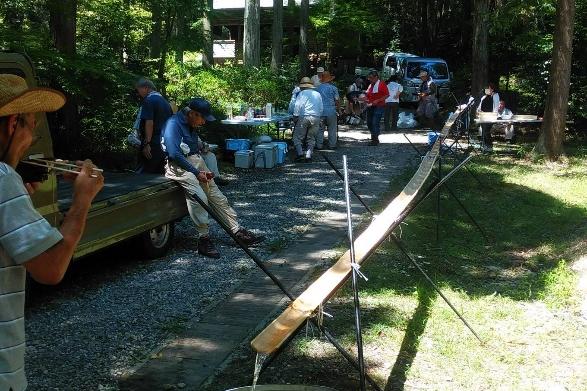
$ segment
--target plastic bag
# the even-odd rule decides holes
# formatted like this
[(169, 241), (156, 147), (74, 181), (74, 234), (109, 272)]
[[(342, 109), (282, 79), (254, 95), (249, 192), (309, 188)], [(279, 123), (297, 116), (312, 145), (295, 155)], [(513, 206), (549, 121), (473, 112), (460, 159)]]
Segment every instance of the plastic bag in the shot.
[(399, 115), (397, 124), (398, 128), (412, 128), (417, 126), (418, 124), (416, 120), (414, 118), (414, 114), (412, 113), (400, 112)]
[(140, 149), (142, 144), (139, 134), (139, 130), (137, 129), (131, 129), (127, 137), (127, 143), (131, 146), (137, 149)]

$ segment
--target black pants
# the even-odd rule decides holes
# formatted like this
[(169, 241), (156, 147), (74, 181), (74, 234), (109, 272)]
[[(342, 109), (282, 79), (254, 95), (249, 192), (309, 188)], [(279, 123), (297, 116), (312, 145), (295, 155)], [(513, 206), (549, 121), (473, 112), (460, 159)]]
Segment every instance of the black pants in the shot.
[[(151, 159), (147, 159), (143, 154), (142, 149), (139, 153), (139, 172), (144, 173), (160, 174), (164, 174), (165, 172), (166, 156), (162, 150), (160, 142), (153, 142), (153, 140), (150, 144), (151, 148)], [(156, 138), (159, 140), (159, 137)]]
[(385, 104), (384, 115), (385, 132), (393, 131), (397, 131), (397, 125), (399, 114), (399, 102), (390, 102)]
[(482, 145), (486, 147), (492, 147), (492, 139), (491, 132), (492, 124), (481, 124), (482, 136)]

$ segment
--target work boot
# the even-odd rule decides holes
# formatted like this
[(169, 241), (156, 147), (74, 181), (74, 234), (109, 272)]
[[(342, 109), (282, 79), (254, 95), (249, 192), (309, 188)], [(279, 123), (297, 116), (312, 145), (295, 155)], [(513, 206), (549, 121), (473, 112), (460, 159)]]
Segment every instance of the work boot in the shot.
[(207, 235), (199, 238), (198, 243), (198, 253), (205, 256), (213, 258), (220, 258), (220, 254), (217, 249), (216, 249), (209, 236)]
[(247, 246), (252, 246), (261, 242), (265, 239), (262, 235), (258, 236), (243, 228), (240, 229), (235, 233), (236, 237), (241, 241)]

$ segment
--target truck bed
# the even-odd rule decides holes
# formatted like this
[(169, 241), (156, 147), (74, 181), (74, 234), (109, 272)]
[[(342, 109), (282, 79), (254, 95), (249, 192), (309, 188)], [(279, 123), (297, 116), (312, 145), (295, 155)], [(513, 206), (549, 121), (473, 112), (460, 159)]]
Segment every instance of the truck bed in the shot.
[[(105, 183), (103, 188), (94, 199), (92, 209), (102, 204), (110, 202), (117, 198), (133, 193), (135, 196), (140, 193), (156, 191), (158, 188), (165, 189), (172, 187), (177, 186), (172, 180), (166, 178), (162, 175), (154, 174), (139, 174), (132, 172), (117, 173), (109, 172), (104, 172)], [(72, 198), (72, 182), (66, 181), (60, 179), (58, 183), (58, 203), (60, 211), (66, 211), (71, 206)]]
[[(105, 183), (103, 188), (94, 200), (88, 215), (85, 231), (76, 249), (74, 258), (80, 257), (165, 224), (175, 221), (183, 217), (188, 213), (183, 190), (177, 183), (160, 175), (152, 174), (118, 173), (104, 172)], [(72, 201), (72, 183), (60, 180), (58, 184), (58, 206), (61, 216), (69, 209)]]

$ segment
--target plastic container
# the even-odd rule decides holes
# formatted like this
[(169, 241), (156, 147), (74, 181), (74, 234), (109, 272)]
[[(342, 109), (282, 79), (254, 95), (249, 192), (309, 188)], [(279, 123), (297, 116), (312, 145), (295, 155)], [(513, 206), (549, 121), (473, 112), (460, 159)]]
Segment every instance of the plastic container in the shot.
[(225, 148), (227, 151), (231, 151), (250, 150), (251, 145), (251, 141), (248, 139), (226, 139), (225, 142)]
[(275, 167), (277, 163), (278, 146), (271, 143), (265, 144), (260, 144), (255, 147), (254, 152), (254, 167), (259, 168), (270, 169)]
[(428, 139), (428, 146), (432, 146), (436, 141), (438, 137), (438, 133), (434, 132), (429, 132), (427, 133)]
[(278, 149), (277, 154), (277, 164), (284, 164), (286, 156), (287, 156), (288, 148), (287, 142), (273, 142), (270, 144), (276, 145)]
[(235, 167), (238, 168), (251, 168), (253, 165), (253, 161), (254, 151), (250, 150), (242, 150), (240, 151), (236, 151), (234, 155), (235, 161)]

